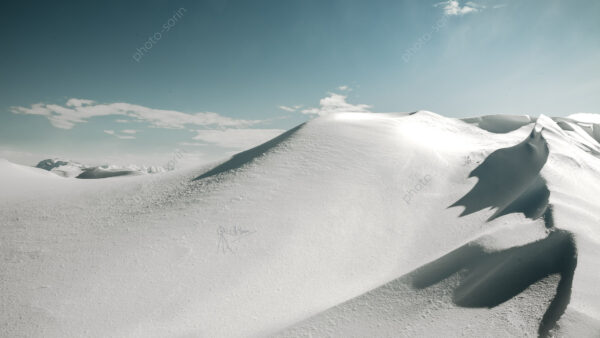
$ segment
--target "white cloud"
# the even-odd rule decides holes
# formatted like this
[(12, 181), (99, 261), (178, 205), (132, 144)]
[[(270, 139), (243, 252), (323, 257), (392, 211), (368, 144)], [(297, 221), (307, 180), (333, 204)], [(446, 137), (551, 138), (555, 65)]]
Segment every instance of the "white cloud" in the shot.
[(29, 108), (19, 106), (10, 108), (11, 112), (18, 114), (40, 115), (47, 118), (53, 126), (63, 129), (70, 129), (78, 123), (84, 123), (92, 117), (114, 115), (127, 116), (138, 121), (146, 122), (155, 127), (174, 129), (182, 129), (185, 125), (231, 127), (243, 127), (252, 125), (262, 122), (258, 120), (246, 120), (230, 118), (211, 112), (202, 112), (191, 114), (171, 110), (155, 109), (135, 104), (123, 103), (97, 104), (93, 101), (80, 99), (69, 99), (65, 106), (39, 103), (33, 105)]
[(434, 5), (436, 7), (442, 7), (445, 15), (462, 15), (473, 12), (477, 12), (480, 8), (484, 8), (484, 6), (479, 5), (472, 2), (468, 2), (461, 7), (459, 1), (453, 0), (441, 2)]
[(197, 135), (193, 139), (213, 144), (220, 147), (244, 150), (256, 146), (269, 140), (285, 132), (285, 130), (275, 129), (226, 129), (222, 130), (197, 130)]
[(294, 112), (298, 110), (298, 109), (302, 107), (301, 105), (291, 106), (282, 106), (284, 105), (278, 107), (281, 109), (290, 112)]
[(343, 86), (339, 86), (338, 89), (342, 91), (347, 91), (351, 89), (350, 87), (346, 85), (341, 85)]
[(329, 96), (321, 99), (319, 108), (310, 108), (302, 110), (302, 114), (313, 114), (322, 116), (334, 113), (354, 112), (361, 113), (370, 112), (369, 110), (370, 106), (365, 104), (360, 104), (354, 105), (346, 102), (347, 96), (339, 94), (333, 93), (329, 93)]
[(283, 105), (278, 107), (281, 109), (289, 112), (293, 112), (297, 109), (291, 108), (293, 107), (283, 106)]
[(81, 99), (71, 98), (66, 103), (67, 106), (74, 107), (80, 107), (84, 105), (90, 105), (96, 102), (92, 100)]
[[(120, 139), (135, 139), (135, 136), (129, 135), (121, 135), (117, 134), (114, 130), (104, 130), (104, 133), (115, 136)], [(131, 134), (135, 134), (136, 132), (136, 130), (122, 130), (121, 133)]]
[(130, 121), (123, 119), (116, 119), (115, 122), (120, 123), (127, 123)]

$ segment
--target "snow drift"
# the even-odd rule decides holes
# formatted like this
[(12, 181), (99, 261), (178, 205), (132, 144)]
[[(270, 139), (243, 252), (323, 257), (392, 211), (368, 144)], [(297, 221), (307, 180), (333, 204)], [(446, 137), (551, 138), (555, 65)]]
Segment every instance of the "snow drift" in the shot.
[[(193, 168), (154, 175), (129, 176), (99, 180), (63, 180), (3, 162), (0, 168), (0, 183), (4, 188), (8, 177), (17, 184), (0, 192), (1, 234), (0, 323), (8, 336), (78, 337), (251, 336), (338, 336), (342, 337), (567, 335), (592, 337), (600, 335), (600, 275), (599, 181), (600, 145), (593, 136), (595, 124), (571, 118), (483, 118), (474, 122), (446, 118), (427, 111), (411, 114), (342, 113), (318, 118), (212, 167)], [(34, 181), (25, 191), (18, 186)]]

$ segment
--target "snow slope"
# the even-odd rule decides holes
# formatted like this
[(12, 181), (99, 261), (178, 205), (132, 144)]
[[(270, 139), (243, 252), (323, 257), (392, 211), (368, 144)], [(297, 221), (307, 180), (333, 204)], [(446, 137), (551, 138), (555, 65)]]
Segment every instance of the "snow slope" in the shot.
[(600, 199), (600, 145), (577, 120), (540, 117), (512, 129), (516, 119), (497, 122), (501, 126), (480, 128), (477, 123), (446, 118), (426, 111), (410, 114), (341, 113), (312, 120), (266, 143), (216, 165), (152, 175), (114, 177), (106, 180), (63, 180), (0, 161), (0, 303), (0, 324), (7, 336), (80, 337), (157, 337), (172, 336), (217, 337), (258, 336), (482, 336), (539, 335), (596, 336), (600, 335), (600, 278)]

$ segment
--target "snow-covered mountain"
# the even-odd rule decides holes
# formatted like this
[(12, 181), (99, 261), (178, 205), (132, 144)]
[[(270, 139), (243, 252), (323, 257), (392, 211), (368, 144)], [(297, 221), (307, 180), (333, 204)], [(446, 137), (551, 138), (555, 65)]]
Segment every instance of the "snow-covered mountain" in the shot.
[(111, 165), (91, 166), (68, 160), (56, 159), (46, 159), (39, 162), (35, 167), (49, 171), (62, 177), (72, 177), (84, 179), (92, 179), (113, 177), (120, 176), (161, 173), (171, 169), (167, 169), (157, 166), (141, 166), (131, 165), (124, 167), (123, 166)]
[(184, 169), (153, 175), (126, 176), (102, 180), (64, 180), (46, 171), (0, 161), (0, 270), (3, 276), (0, 285), (0, 325), (7, 336), (80, 337), (210, 337), (277, 336), (285, 337), (544, 336), (598, 337), (600, 331), (600, 201), (600, 145), (596, 136), (598, 124), (573, 116), (568, 118), (491, 116), (458, 120), (423, 111), (412, 114), (339, 113), (311, 120), (258, 147), (242, 152), (215, 166)]
[(35, 167), (38, 168), (43, 169), (62, 177), (76, 177), (82, 173), (87, 166), (80, 163), (61, 159), (56, 158), (52, 159), (46, 159), (39, 162)]

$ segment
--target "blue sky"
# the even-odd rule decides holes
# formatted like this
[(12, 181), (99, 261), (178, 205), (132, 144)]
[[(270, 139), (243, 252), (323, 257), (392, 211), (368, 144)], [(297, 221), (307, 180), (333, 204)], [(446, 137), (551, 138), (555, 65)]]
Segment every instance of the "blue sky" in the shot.
[(55, 155), (82, 161), (116, 162), (161, 165), (180, 149), (208, 161), (236, 152), (320, 114), (341, 110), (383, 112), (430, 110), (449, 117), (499, 113), (561, 116), (579, 112), (600, 113), (600, 2), (547, 0), (415, 1), (290, 0), (286, 1), (132, 1), (3, 2), (0, 6), (2, 47), (0, 51), (0, 157), (27, 164)]

